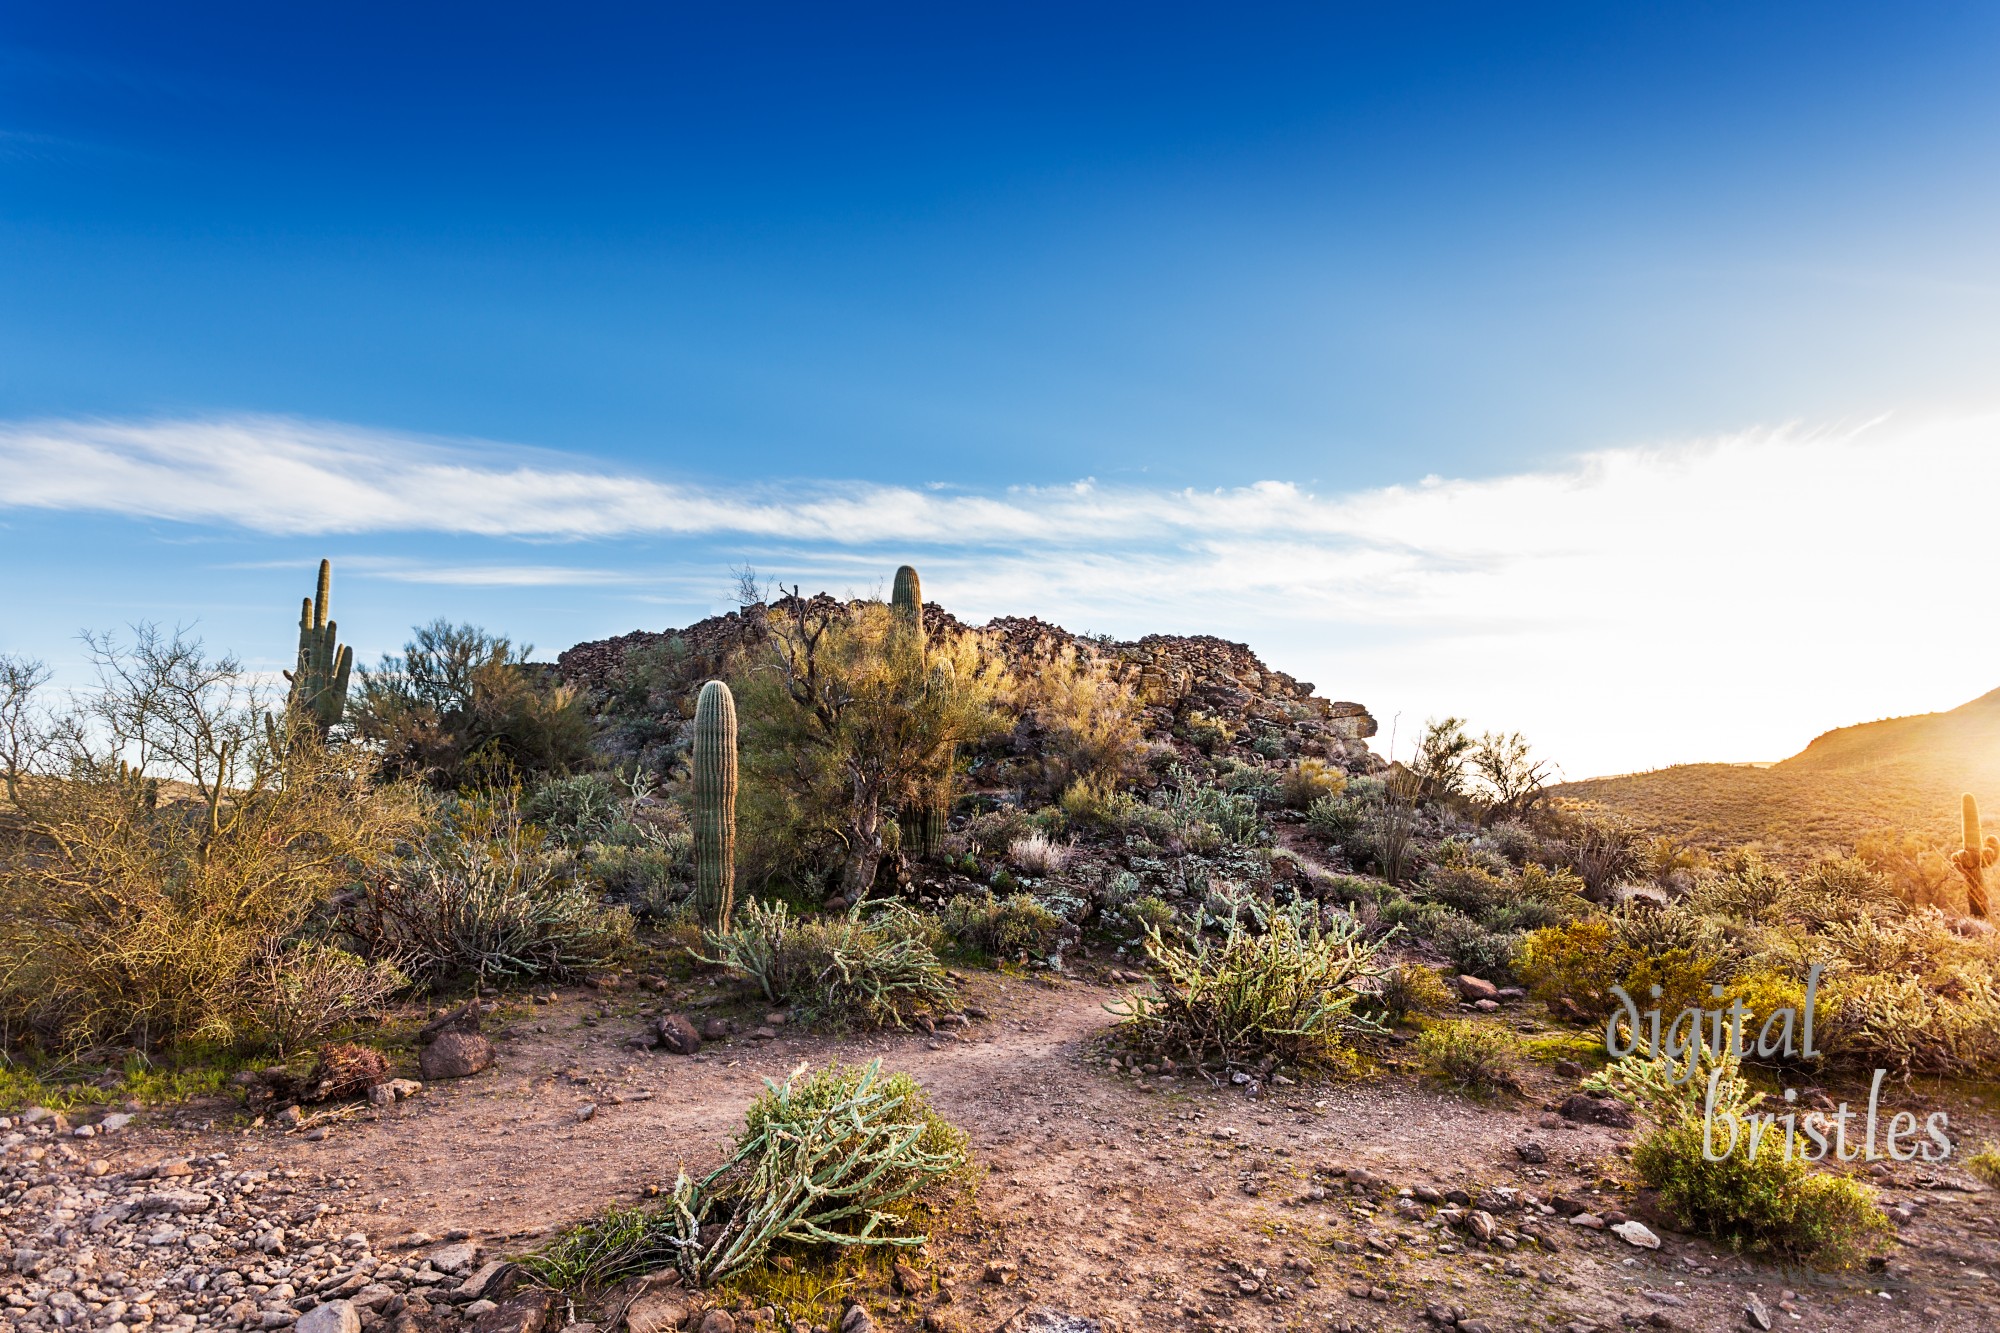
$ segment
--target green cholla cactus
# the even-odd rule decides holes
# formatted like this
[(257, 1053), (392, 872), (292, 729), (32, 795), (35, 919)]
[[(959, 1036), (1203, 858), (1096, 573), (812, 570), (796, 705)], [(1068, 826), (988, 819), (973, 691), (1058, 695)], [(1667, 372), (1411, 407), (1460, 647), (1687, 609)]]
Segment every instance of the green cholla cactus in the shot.
[(897, 616), (907, 624), (921, 630), (923, 601), (920, 578), (913, 566), (905, 565), (898, 568), (895, 575), (891, 605)]
[(1984, 871), (2000, 860), (2000, 836), (1981, 837), (1982, 829), (1975, 797), (1968, 793), (1962, 797), (1962, 848), (1952, 854), (1951, 861), (1967, 881), (1968, 906), (1975, 917), (1989, 917), (1989, 905), (1984, 876)]
[(694, 842), (697, 877), (695, 905), (705, 929), (719, 934), (729, 928), (733, 907), (737, 765), (737, 727), (732, 693), (722, 681), (712, 679), (701, 688), (696, 707), (693, 748)]
[(337, 626), (330, 618), (330, 561), (321, 560), (315, 597), (302, 602), (296, 670), (285, 673), (290, 685), (287, 709), (292, 726), (308, 720), (323, 741), (343, 717), (353, 662), (352, 647), (337, 645)]

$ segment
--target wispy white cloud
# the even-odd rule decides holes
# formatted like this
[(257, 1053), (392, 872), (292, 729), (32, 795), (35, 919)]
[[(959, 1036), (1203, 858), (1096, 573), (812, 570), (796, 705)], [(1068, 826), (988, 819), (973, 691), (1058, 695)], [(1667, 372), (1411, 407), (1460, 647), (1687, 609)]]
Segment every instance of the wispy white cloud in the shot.
[[(0, 425), (0, 505), (84, 510), (283, 535), (439, 534), (499, 540), (436, 561), (353, 552), (339, 561), (344, 573), (395, 582), (480, 587), (629, 589), (632, 600), (678, 588), (710, 601), (732, 560), (839, 590), (868, 590), (905, 557), (921, 561), (929, 588), (960, 614), (1034, 613), (1117, 633), (1210, 631), (1252, 641), (1274, 663), (1414, 726), (1427, 712), (1462, 711), (1481, 724), (1526, 728), (1577, 774), (1684, 759), (1781, 757), (1829, 724), (1947, 705), (2000, 684), (2000, 639), (1965, 591), (1974, 580), (1991, 608), (1992, 532), (1968, 507), (2000, 489), (2000, 421), (1879, 422), (1838, 430), (1768, 429), (1692, 442), (1599, 451), (1541, 471), (1320, 495), (1281, 480), (1212, 492), (1080, 484), (987, 493), (823, 481), (723, 491), (480, 442), (438, 441), (276, 417), (159, 422), (47, 422)], [(625, 555), (615, 538), (687, 538), (685, 559)], [(522, 563), (516, 538), (537, 541), (544, 558)], [(547, 560), (554, 539), (575, 560)]]

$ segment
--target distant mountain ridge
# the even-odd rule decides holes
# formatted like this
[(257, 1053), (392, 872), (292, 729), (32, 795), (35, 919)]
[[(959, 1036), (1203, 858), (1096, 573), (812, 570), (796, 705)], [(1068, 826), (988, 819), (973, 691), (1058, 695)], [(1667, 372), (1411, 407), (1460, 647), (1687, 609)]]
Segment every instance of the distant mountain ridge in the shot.
[(2000, 688), (1951, 710), (1860, 723), (1824, 732), (1794, 756), (1768, 767), (1733, 764), (1697, 764), (1562, 784), (1556, 795), (1596, 802), (1626, 815), (1646, 828), (1714, 847), (1761, 841), (1779, 852), (1800, 855), (1851, 845), (1861, 834), (1892, 827), (1939, 842), (1957, 841), (1959, 797), (1968, 790), (1979, 797), (1990, 827), (2000, 826)]

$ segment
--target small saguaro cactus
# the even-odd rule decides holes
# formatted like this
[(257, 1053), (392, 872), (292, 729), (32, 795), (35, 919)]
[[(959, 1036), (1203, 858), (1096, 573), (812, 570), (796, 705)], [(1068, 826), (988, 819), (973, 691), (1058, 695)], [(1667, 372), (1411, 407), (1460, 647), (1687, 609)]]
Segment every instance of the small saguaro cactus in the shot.
[(722, 681), (712, 679), (701, 688), (696, 706), (692, 760), (695, 813), (696, 907), (704, 928), (714, 933), (728, 930), (733, 910), (736, 793), (737, 789), (737, 727), (732, 693)]
[(1951, 856), (1952, 863), (1966, 879), (1968, 906), (1974, 916), (1984, 918), (1989, 917), (1989, 903), (1986, 890), (1985, 871), (2000, 860), (2000, 836), (1987, 835), (1982, 839), (1982, 828), (1975, 797), (1968, 793), (1962, 797), (1962, 847)]
[(330, 618), (330, 561), (321, 560), (315, 596), (302, 602), (296, 670), (284, 674), (290, 683), (288, 714), (293, 727), (309, 721), (323, 741), (343, 716), (353, 663), (352, 648), (337, 643), (337, 626)]
[(914, 628), (922, 630), (923, 602), (920, 578), (913, 566), (903, 565), (896, 571), (893, 588), (891, 606), (898, 617)]

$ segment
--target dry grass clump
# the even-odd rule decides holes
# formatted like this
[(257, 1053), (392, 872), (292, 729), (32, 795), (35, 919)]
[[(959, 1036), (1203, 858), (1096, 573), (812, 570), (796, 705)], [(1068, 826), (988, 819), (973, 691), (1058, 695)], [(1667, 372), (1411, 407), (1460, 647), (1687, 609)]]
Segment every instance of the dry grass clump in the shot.
[(859, 1069), (830, 1065), (807, 1074), (803, 1065), (780, 1084), (766, 1079), (766, 1091), (751, 1105), (728, 1160), (698, 1181), (681, 1172), (667, 1207), (661, 1211), (623, 1210), (568, 1233), (523, 1262), (543, 1281), (574, 1292), (672, 1266), (693, 1287), (713, 1286), (764, 1262), (777, 1245), (910, 1249), (928, 1242), (927, 1224), (968, 1181), (968, 1137), (935, 1113), (922, 1087), (906, 1074), (883, 1075), (877, 1061)]
[(1008, 847), (1008, 860), (1026, 874), (1038, 877), (1045, 877), (1059, 873), (1067, 866), (1075, 851), (1073, 844), (1057, 842), (1042, 831), (1038, 830), (1013, 841)]
[(1366, 986), (1380, 973), (1375, 962), (1379, 946), (1363, 937), (1359, 927), (1343, 918), (1324, 928), (1309, 909), (1272, 911), (1263, 932), (1255, 933), (1233, 915), (1220, 943), (1198, 934), (1184, 944), (1150, 929), (1145, 947), (1159, 974), (1154, 994), (1132, 993), (1118, 1011), (1134, 1044), (1156, 1052), (1235, 1068), (1280, 1063), (1308, 1070), (1348, 1070), (1356, 1064), (1355, 1041), (1381, 1034), (1382, 1026), (1355, 1010)]
[(1309, 809), (1317, 800), (1339, 797), (1347, 785), (1347, 777), (1341, 769), (1320, 758), (1308, 756), (1302, 758), (1284, 774), (1279, 786), (1280, 797), (1287, 806), (1301, 810)]
[(706, 937), (720, 964), (756, 982), (770, 1001), (795, 1005), (804, 1021), (829, 1028), (904, 1026), (918, 1011), (955, 1009), (956, 999), (936, 952), (936, 926), (901, 905), (884, 905), (867, 912), (859, 903), (845, 914), (821, 918), (794, 918), (785, 903), (745, 902), (729, 932)]

